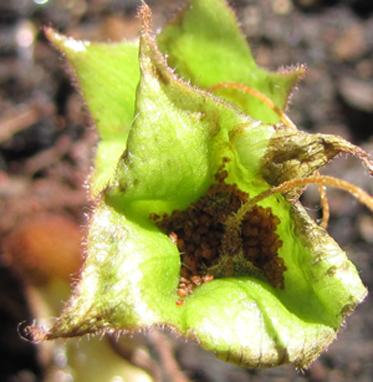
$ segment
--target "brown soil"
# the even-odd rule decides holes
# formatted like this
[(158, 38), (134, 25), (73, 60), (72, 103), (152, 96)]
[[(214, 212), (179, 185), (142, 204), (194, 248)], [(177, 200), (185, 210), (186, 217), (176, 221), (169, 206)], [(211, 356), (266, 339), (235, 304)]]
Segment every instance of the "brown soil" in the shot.
[[(86, 192), (83, 185), (90, 168), (93, 147), (96, 137), (82, 106), (82, 102), (63, 71), (63, 62), (46, 40), (40, 27), (48, 24), (65, 33), (84, 39), (102, 40), (134, 37), (138, 30), (138, 20), (134, 16), (139, 2), (135, 0), (76, 0), (72, 8), (63, 1), (50, 1), (45, 3), (5, 0), (0, 3), (0, 228), (3, 239), (25, 220), (40, 214), (60, 215), (81, 224), (85, 223)], [(270, 70), (297, 63), (307, 63), (309, 71), (293, 98), (288, 113), (299, 128), (314, 132), (339, 134), (369, 151), (373, 149), (373, 3), (369, 0), (238, 0), (233, 3), (244, 32), (248, 35), (258, 62)], [(373, 376), (373, 304), (370, 296), (347, 321), (347, 329), (341, 332), (337, 341), (305, 372), (297, 372), (290, 366), (266, 370), (246, 370), (218, 360), (194, 345), (172, 340), (177, 360), (190, 380), (218, 382), (229, 381), (370, 381)], [(1, 382), (39, 381), (42, 377), (42, 369), (39, 363), (35, 346), (20, 339), (17, 328), (19, 323), (32, 320), (24, 293), (24, 280), (13, 271), (4, 258), (0, 271), (0, 336)], [(373, 287), (373, 261), (371, 256), (373, 239), (373, 216), (349, 196), (330, 189), (329, 194), (332, 214), (329, 231), (346, 251), (361, 273), (361, 277), (369, 289)], [(348, 180), (373, 193), (373, 184), (358, 161), (351, 158), (336, 159), (325, 172)], [(181, 1), (152, 0), (148, 2), (153, 7), (155, 27), (161, 26), (180, 7)], [(306, 193), (302, 201), (318, 218), (318, 201), (316, 193)]]

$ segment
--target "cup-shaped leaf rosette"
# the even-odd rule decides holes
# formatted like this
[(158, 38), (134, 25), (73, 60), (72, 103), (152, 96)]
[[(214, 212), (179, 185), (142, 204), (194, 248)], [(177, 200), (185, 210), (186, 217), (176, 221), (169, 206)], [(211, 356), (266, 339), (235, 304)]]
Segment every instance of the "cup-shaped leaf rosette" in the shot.
[[(86, 259), (79, 283), (61, 316), (53, 327), (47, 330), (36, 327), (29, 328), (35, 340), (49, 339), (110, 331), (130, 331), (152, 327), (170, 328), (186, 337), (196, 339), (204, 348), (212, 351), (221, 359), (248, 367), (270, 367), (291, 362), (297, 367), (306, 367), (332, 342), (346, 317), (364, 298), (367, 293), (354, 266), (333, 239), (309, 217), (301, 205), (282, 192), (291, 190), (274, 188), (296, 179), (304, 180), (340, 152), (353, 152), (368, 163), (368, 158), (361, 150), (337, 137), (300, 133), (280, 124), (275, 125), (256, 120), (225, 99), (217, 98), (207, 91), (184, 82), (170, 68), (158, 48), (150, 27), (150, 11), (144, 4), (141, 9), (142, 25), (139, 54), (140, 78), (136, 93), (136, 106), (125, 149), (107, 186), (97, 197), (86, 242)], [(200, 231), (202, 216), (210, 213), (214, 221), (209, 223), (208, 230)], [(60, 37), (49, 32), (62, 50), (67, 50)], [(193, 1), (202, 7), (212, 0)], [(288, 90), (284, 91), (282, 109), (286, 104)], [(86, 50), (84, 58), (89, 61), (90, 52)], [(204, 249), (203, 254), (197, 249), (199, 243)], [(85, 63), (76, 69), (84, 71)], [(116, 70), (124, 71), (117, 62)], [(175, 223), (175, 214), (182, 218)], [(220, 8), (226, 4), (216, 1)]]

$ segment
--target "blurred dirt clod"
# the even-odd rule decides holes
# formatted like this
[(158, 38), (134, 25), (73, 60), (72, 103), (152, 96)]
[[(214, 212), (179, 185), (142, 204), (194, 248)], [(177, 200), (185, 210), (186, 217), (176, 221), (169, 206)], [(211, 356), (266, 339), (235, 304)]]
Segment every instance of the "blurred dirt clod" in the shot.
[(58, 215), (42, 215), (33, 217), (17, 226), (5, 240), (3, 248), (8, 263), (23, 275), (27, 280), (31, 277), (33, 282), (37, 284), (44, 283), (54, 278), (59, 278), (70, 281), (71, 275), (75, 274), (79, 269), (82, 262), (81, 249), (82, 232), (78, 226), (70, 220)]
[(373, 112), (373, 81), (369, 82), (364, 82), (360, 80), (350, 77), (341, 77), (338, 83), (340, 93), (346, 102), (357, 109), (362, 110), (368, 112)]
[(54, 114), (55, 110), (54, 105), (51, 103), (42, 105), (34, 104), (30, 103), (29, 105), (25, 105), (21, 104), (8, 111), (0, 120), (0, 143), (1, 143), (9, 139), (15, 134), (20, 131), (36, 123), (43, 117)]
[(347, 29), (341, 37), (336, 40), (332, 49), (338, 60), (343, 61), (352, 61), (362, 57), (366, 50), (366, 45), (364, 39), (364, 27), (360, 25), (355, 24)]

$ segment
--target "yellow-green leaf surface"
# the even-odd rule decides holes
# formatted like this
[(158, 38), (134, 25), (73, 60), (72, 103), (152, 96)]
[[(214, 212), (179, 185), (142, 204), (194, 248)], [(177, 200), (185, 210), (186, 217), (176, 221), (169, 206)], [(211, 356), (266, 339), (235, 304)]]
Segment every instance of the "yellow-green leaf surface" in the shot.
[[(290, 93), (295, 84), (305, 74), (305, 66), (284, 69), (282, 72), (272, 73), (257, 66), (244, 36), (239, 29), (235, 16), (232, 11), (224, 1), (208, 0), (191, 0), (187, 5), (173, 21), (162, 30), (158, 37), (159, 48), (167, 57), (169, 65), (176, 70), (177, 74), (198, 87), (207, 88), (218, 83), (227, 82), (233, 82), (249, 86), (268, 96), (282, 111), (286, 107)], [(220, 89), (218, 94), (242, 109), (247, 114), (259, 120), (272, 123), (279, 122), (279, 116), (256, 98), (236, 89)]]
[(52, 29), (47, 28), (46, 33), (48, 37), (66, 57), (71, 67), (73, 77), (83, 96), (100, 138), (100, 142), (97, 149), (94, 173), (90, 180), (91, 192), (94, 196), (105, 186), (111, 177), (120, 156), (125, 149), (128, 135), (134, 114), (136, 88), (139, 82), (138, 49), (138, 42), (131, 42), (125, 41), (118, 43), (107, 44), (76, 40), (59, 34)]
[[(270, 367), (290, 362), (299, 367), (307, 367), (335, 337), (345, 318), (367, 294), (355, 268), (346, 255), (326, 232), (313, 222), (299, 203), (291, 204), (279, 193), (260, 201), (260, 206), (269, 207), (279, 221), (276, 231), (283, 243), (278, 253), (286, 265), (283, 289), (272, 286), (265, 278), (251, 274), (219, 278), (199, 286), (179, 304), (178, 288), (181, 266), (180, 254), (174, 242), (149, 218), (151, 214), (162, 214), (184, 209), (204, 195), (212, 184), (224, 158), (231, 159), (226, 165), (228, 184), (235, 184), (252, 198), (273, 186), (268, 181), (269, 161), (262, 161), (268, 153), (281, 154), (281, 146), (271, 151), (278, 130), (275, 126), (255, 120), (246, 114), (238, 112), (231, 104), (220, 101), (201, 89), (194, 88), (179, 79), (170, 69), (152, 37), (149, 10), (144, 4), (141, 10), (143, 24), (140, 41), (140, 60), (141, 77), (137, 91), (135, 117), (130, 128), (126, 150), (119, 161), (115, 175), (103, 194), (97, 200), (90, 224), (86, 247), (87, 256), (81, 278), (73, 296), (55, 325), (46, 333), (35, 327), (31, 329), (35, 339), (48, 339), (114, 330), (129, 331), (154, 326), (169, 327), (187, 337), (196, 339), (204, 348), (212, 351), (221, 359), (248, 367)], [(318, 149), (325, 152), (325, 158), (311, 168), (317, 169), (336, 153), (327, 153), (326, 145), (319, 145)], [(301, 139), (308, 145), (313, 143), (312, 135), (302, 133)], [(211, 0), (192, 1), (201, 7), (211, 4)], [(299, 158), (299, 167), (313, 159), (305, 156)], [(216, 7), (224, 3), (215, 0)], [(308, 173), (300, 171), (299, 177)]]

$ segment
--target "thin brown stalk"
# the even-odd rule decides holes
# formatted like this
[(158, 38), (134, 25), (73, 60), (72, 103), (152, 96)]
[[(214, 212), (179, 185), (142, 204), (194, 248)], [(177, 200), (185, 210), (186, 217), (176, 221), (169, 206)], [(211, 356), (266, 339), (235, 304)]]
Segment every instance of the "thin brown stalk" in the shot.
[(231, 82), (223, 82), (211, 86), (207, 90), (213, 91), (218, 89), (225, 88), (231, 88), (239, 90), (249, 94), (255, 97), (261, 101), (265, 104), (271, 109), (276, 112), (284, 124), (294, 130), (298, 129), (288, 116), (276, 105), (275, 105), (273, 101), (265, 95), (257, 90), (248, 86), (239, 83)]

